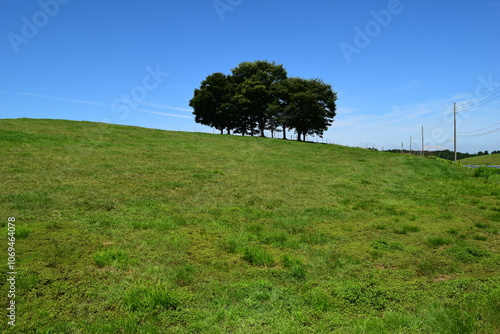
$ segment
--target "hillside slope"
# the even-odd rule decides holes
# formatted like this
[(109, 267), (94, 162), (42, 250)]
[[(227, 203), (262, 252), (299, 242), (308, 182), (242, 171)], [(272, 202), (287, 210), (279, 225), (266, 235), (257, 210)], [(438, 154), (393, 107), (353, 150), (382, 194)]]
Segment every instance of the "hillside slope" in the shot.
[(460, 160), (460, 163), (466, 165), (500, 165), (500, 154), (492, 154), (490, 155), (486, 155), (474, 157), (469, 158)]
[[(499, 331), (500, 292), (499, 265), (500, 186), (471, 177), (465, 168), (425, 158), (336, 146), (237, 136), (184, 133), (84, 122), (21, 119), (0, 121), (1, 175), (0, 212), (4, 213), (2, 233), (7, 244), (7, 217), (16, 217), (16, 302), (17, 308), (16, 331), (50, 333), (306, 333), (312, 332), (366, 333), (493, 333)], [(7, 302), (8, 283), (1, 279), (4, 306)]]

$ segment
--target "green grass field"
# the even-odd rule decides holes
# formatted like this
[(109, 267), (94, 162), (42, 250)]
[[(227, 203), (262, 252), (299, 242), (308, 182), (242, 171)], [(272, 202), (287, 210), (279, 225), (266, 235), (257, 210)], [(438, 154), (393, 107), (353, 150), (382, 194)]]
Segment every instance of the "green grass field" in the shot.
[[(85, 122), (21, 119), (0, 121), (1, 186), (0, 201), (4, 268), (7, 268), (8, 217), (16, 217), (16, 327), (9, 326), (5, 316), (1, 326), (5, 333), (437, 333), (500, 333), (500, 184), (481, 177), (473, 177), (468, 169), (434, 159), (336, 146), (237, 136), (174, 132)], [(8, 283), (1, 279), (3, 309), (8, 307)]]
[(460, 160), (460, 163), (466, 165), (500, 165), (500, 154), (489, 154), (491, 155), (486, 155), (469, 158), (464, 159)]

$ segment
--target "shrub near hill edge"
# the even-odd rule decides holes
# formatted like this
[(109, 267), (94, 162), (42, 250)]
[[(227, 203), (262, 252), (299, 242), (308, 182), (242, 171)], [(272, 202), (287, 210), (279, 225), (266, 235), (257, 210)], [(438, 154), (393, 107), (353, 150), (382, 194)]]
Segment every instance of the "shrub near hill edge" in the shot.
[[(500, 259), (498, 252), (500, 219), (499, 184), (472, 177), (465, 168), (430, 159), (335, 146), (256, 138), (171, 132), (102, 124), (99, 131), (94, 123), (25, 119), (21, 120), (0, 120), (1, 174), (5, 175), (0, 196), (0, 210), (16, 219), (16, 226), (24, 235), (16, 241), (18, 266), (16, 332), (111, 333), (216, 333), (239, 332), (251, 333), (326, 332), (353, 333), (499, 333)], [(6, 297), (7, 283), (0, 281)], [(5, 222), (1, 233), (7, 235)]]

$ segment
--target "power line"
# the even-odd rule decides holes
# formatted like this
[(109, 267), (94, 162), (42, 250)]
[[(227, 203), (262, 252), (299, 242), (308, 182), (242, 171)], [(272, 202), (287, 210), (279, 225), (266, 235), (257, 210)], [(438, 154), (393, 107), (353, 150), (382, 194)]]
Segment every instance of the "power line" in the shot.
[(489, 99), (480, 103), (479, 103), (476, 105), (475, 106), (476, 108), (484, 105), (491, 102), (496, 99), (500, 97), (500, 95), (496, 96), (493, 96)]
[(499, 93), (500, 93), (500, 86), (492, 90), (490, 90), (490, 92), (483, 96), (475, 99), (473, 100), (462, 102), (460, 106), (465, 108), (466, 107), (469, 105), (473, 105), (479, 103), (484, 100), (489, 98)]
[(500, 123), (495, 123), (497, 124), (494, 124), (485, 128), (480, 129), (472, 131), (461, 132), (460, 135), (468, 134), (471, 133), (476, 132), (483, 131), (490, 128), (495, 126), (500, 125)]
[(453, 118), (455, 117), (455, 112), (465, 111), (470, 108), (476, 108), (491, 102), (496, 99), (500, 97), (500, 86), (487, 95), (483, 97), (476, 100), (466, 102), (459, 105), (457, 103), (457, 110), (449, 113), (445, 115), (443, 119), (431, 124), (426, 127), (429, 132), (433, 130), (441, 127), (447, 123)]
[[(464, 138), (469, 138), (487, 135), (500, 131), (500, 128), (497, 128), (479, 133), (478, 132), (489, 129), (489, 128), (500, 125), (500, 123), (497, 123), (482, 129), (460, 133), (457, 134), (457, 122), (456, 118), (458, 112), (469, 110), (467, 109), (477, 108), (493, 101), (500, 97), (500, 86), (492, 90), (487, 94), (477, 99), (459, 103), (454, 103), (454, 110), (448, 113), (440, 120), (425, 127), (428, 132), (440, 128), (450, 121), (452, 117), (454, 120), (454, 131), (453, 136), (441, 141), (440, 145), (448, 143), (452, 141), (454, 142), (455, 159), (456, 161), (457, 143), (457, 137)], [(422, 125), (422, 155), (424, 152), (424, 128)], [(410, 151), (411, 149), (412, 137), (410, 137)], [(410, 110), (416, 109), (418, 108), (410, 108)]]
[(445, 124), (452, 118), (453, 118), (453, 112), (450, 112), (445, 116), (446, 118), (436, 122), (426, 127), (429, 131), (442, 127)]
[(492, 101), (500, 97), (500, 86), (499, 86), (486, 95), (477, 99), (469, 101), (464, 102), (459, 105), (459, 108), (463, 109), (476, 108), (479, 106), (483, 105)]
[(477, 134), (463, 135), (459, 135), (459, 137), (464, 138), (470, 138), (482, 136), (487, 135), (498, 132), (500, 131), (500, 128), (497, 128), (486, 132)]

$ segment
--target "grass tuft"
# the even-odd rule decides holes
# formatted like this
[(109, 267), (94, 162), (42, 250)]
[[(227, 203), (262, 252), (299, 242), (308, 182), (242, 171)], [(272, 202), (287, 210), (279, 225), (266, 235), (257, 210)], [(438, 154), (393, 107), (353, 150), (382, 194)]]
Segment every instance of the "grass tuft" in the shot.
[(438, 248), (444, 246), (449, 245), (453, 243), (453, 241), (452, 239), (447, 237), (442, 237), (438, 236), (436, 237), (429, 237), (426, 242), (429, 247), (434, 248)]
[(262, 248), (254, 247), (246, 247), (243, 252), (243, 259), (252, 265), (257, 266), (263, 266), (272, 267), (276, 265), (275, 261), (273, 257), (269, 252)]
[(288, 255), (284, 255), (283, 258), (283, 264), (285, 268), (289, 269), (290, 273), (290, 275), (294, 278), (298, 280), (305, 280), (306, 278), (306, 274), (307, 274), (303, 261), (299, 259), (295, 258), (292, 257)]
[(470, 263), (479, 262), (482, 258), (489, 257), (491, 254), (487, 251), (483, 249), (475, 247), (465, 246), (455, 246), (451, 248), (450, 247), (449, 252), (462, 262), (466, 263)]
[(111, 266), (112, 265), (118, 267), (122, 267), (130, 262), (127, 253), (119, 250), (103, 250), (105, 251), (100, 251), (94, 254), (94, 263), (99, 267)]
[(181, 305), (181, 301), (174, 293), (165, 286), (159, 285), (157, 286), (141, 285), (132, 288), (125, 292), (124, 299), (123, 299), (125, 308), (130, 311), (148, 311), (177, 310)]
[(16, 226), (15, 237), (18, 239), (22, 239), (26, 238), (30, 235), (32, 230), (23, 226), (18, 226), (17, 228)]
[(420, 231), (420, 227), (412, 225), (401, 225), (403, 226), (399, 226), (394, 229), (393, 232), (397, 234), (406, 234), (412, 232), (418, 232)]

